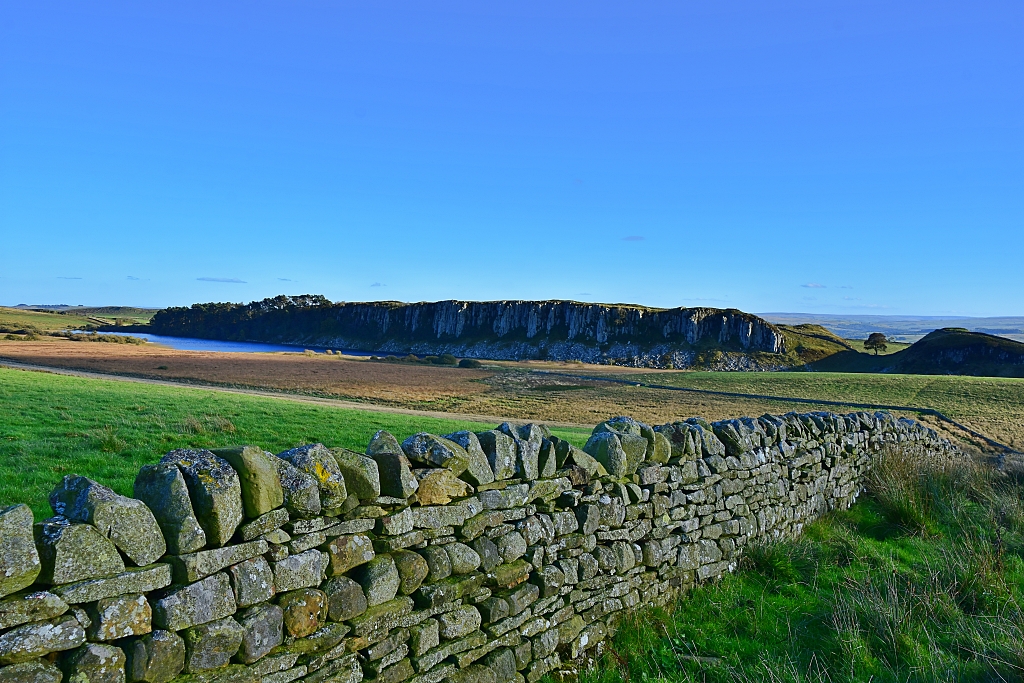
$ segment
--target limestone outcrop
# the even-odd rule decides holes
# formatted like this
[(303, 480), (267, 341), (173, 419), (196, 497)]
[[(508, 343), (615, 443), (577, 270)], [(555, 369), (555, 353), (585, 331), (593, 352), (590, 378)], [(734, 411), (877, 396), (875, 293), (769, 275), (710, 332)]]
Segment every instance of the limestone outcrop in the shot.
[(784, 335), (777, 327), (754, 315), (733, 309), (693, 308), (658, 309), (632, 305), (593, 304), (570, 301), (499, 301), (487, 302), (447, 301), (405, 304), (397, 302), (333, 303), (322, 297), (281, 297), (245, 304), (197, 304), (189, 308), (168, 308), (157, 313), (151, 324), (153, 332), (168, 335), (299, 344), (369, 351), (384, 354), (450, 354), (469, 358), (574, 360), (660, 366), (670, 363), (682, 368), (692, 363), (699, 349), (718, 349), (736, 353), (735, 363), (750, 363), (753, 354), (779, 354), (785, 351)]

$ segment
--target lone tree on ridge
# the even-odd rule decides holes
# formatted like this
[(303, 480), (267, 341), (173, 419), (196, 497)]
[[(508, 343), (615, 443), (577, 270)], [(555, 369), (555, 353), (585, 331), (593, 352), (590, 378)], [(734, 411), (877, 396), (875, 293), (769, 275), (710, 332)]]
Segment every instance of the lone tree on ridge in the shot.
[(882, 333), (877, 332), (875, 333), (871, 333), (867, 339), (863, 343), (865, 349), (874, 351), (876, 356), (880, 350), (884, 352), (887, 348), (887, 337)]

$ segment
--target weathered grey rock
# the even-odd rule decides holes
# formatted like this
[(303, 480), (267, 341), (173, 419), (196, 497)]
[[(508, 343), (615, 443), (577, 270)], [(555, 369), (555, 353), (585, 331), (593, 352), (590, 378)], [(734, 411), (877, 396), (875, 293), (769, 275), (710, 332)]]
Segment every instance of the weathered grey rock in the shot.
[(368, 453), (369, 457), (375, 461), (378, 467), (382, 495), (400, 498), (407, 498), (417, 491), (418, 483), (412, 473), (408, 459), (402, 453), (380, 452), (378, 453)]
[(426, 562), (429, 570), (427, 580), (431, 583), (439, 581), (450, 576), (452, 572), (451, 562), (447, 553), (442, 547), (436, 546), (429, 546), (418, 551)]
[(439, 629), (439, 625), (436, 619), (431, 618), (411, 627), (409, 640), (410, 652), (415, 657), (421, 656), (439, 644), (440, 640)]
[(554, 477), (557, 469), (557, 456), (554, 443), (545, 437), (542, 441), (538, 454), (538, 465), (539, 477), (543, 479)]
[(240, 446), (232, 448), (215, 449), (211, 452), (229, 463), (239, 476), (243, 506), (246, 516), (256, 518), (282, 506), (284, 502), (284, 495), (277, 466), (272, 454), (254, 446)]
[(40, 561), (34, 541), (33, 528), (34, 517), (31, 510), (27, 505), (21, 504), (0, 509), (0, 597), (4, 597), (27, 587), (35, 581), (41, 570)]
[(303, 589), (283, 594), (279, 599), (279, 605), (283, 611), (283, 621), (285, 629), (290, 636), (297, 638), (302, 638), (310, 635), (318, 630), (327, 611), (327, 597), (324, 592), (314, 589)]
[(489, 490), (481, 491), (478, 496), (485, 509), (505, 509), (518, 508), (525, 505), (529, 494), (529, 484), (520, 484), (518, 485), (512, 485), (500, 490)]
[(418, 528), (435, 529), (460, 525), (471, 516), (473, 511), (471, 506), (464, 504), (429, 506), (410, 508), (412, 513), (414, 526)]
[(498, 596), (492, 596), (477, 604), (477, 607), (481, 614), (483, 624), (492, 624), (506, 618), (510, 615), (510, 611), (508, 603), (505, 599)]
[(450, 470), (443, 468), (426, 468), (413, 471), (418, 483), (417, 498), (420, 504), (425, 506), (446, 505), (454, 498), (461, 498), (471, 493), (471, 487), (453, 474)]
[(383, 604), (368, 608), (365, 613), (350, 620), (353, 636), (362, 637), (372, 634), (377, 634), (389, 631), (399, 626), (399, 621), (404, 617), (412, 613), (414, 604), (411, 598), (402, 596)]
[(488, 461), (490, 467), (496, 480), (512, 479), (516, 473), (516, 451), (515, 440), (510, 436), (498, 430), (491, 430), (484, 432), (477, 432), (476, 435)]
[(472, 606), (465, 606), (436, 616), (439, 624), (439, 632), (442, 639), (454, 639), (463, 637), (480, 628), (481, 622), (481, 616), (478, 610)]
[(42, 569), (37, 579), (42, 583), (63, 584), (93, 578), (109, 576), (125, 571), (125, 565), (115, 546), (94, 527), (88, 524), (73, 524), (61, 517), (55, 517), (35, 525), (34, 532)]
[(516, 475), (528, 481), (536, 480), (539, 475), (539, 451), (545, 435), (538, 425), (530, 424), (517, 427), (508, 423), (503, 423), (497, 429), (512, 438), (515, 443), (516, 453)]
[(182, 633), (186, 649), (185, 666), (184, 670), (188, 673), (197, 673), (225, 666), (238, 651), (245, 635), (245, 629), (230, 616), (222, 619), (189, 628)]
[(145, 566), (158, 560), (166, 551), (166, 544), (153, 513), (142, 501), (122, 496), (90, 479), (76, 475), (66, 475), (62, 482), (49, 496), (49, 502), (55, 513), (72, 521), (92, 524), (137, 566)]
[(620, 440), (620, 435), (613, 432), (604, 431), (592, 434), (583, 450), (590, 455), (606, 469), (609, 474), (616, 477), (623, 477), (629, 475), (629, 460)]
[(328, 618), (336, 622), (347, 621), (366, 612), (368, 606), (365, 594), (361, 586), (349, 577), (340, 576), (328, 580), (323, 586), (327, 599)]
[(463, 447), (448, 439), (427, 433), (421, 432), (407, 438), (402, 444), (402, 450), (410, 461), (433, 467), (443, 467), (449, 470), (456, 476), (461, 475), (469, 467), (469, 456)]
[(294, 467), (316, 480), (320, 491), (320, 500), (323, 510), (334, 510), (340, 508), (344, 503), (348, 495), (345, 479), (331, 451), (321, 444), (317, 443), (303, 446), (279, 453), (278, 457), (288, 462)]
[(528, 583), (519, 586), (513, 590), (505, 594), (504, 597), (508, 603), (510, 612), (510, 616), (515, 616), (520, 614), (540, 597), (540, 587), (533, 583)]
[(125, 669), (126, 659), (123, 651), (119, 648), (111, 645), (92, 643), (87, 643), (62, 657), (60, 665), (66, 676), (68, 683), (125, 683)]
[(539, 659), (546, 658), (554, 652), (559, 644), (559, 633), (558, 629), (549, 629), (532, 638), (534, 658)]
[(601, 508), (595, 504), (587, 504), (576, 508), (575, 512), (579, 525), (580, 532), (586, 535), (594, 534), (597, 530), (601, 522)]
[(672, 456), (672, 446), (666, 435), (660, 432), (654, 432), (654, 439), (653, 450), (648, 455), (648, 460), (662, 464), (666, 464)]
[(579, 467), (585, 471), (588, 477), (601, 476), (607, 474), (605, 468), (590, 455), (566, 441), (553, 437), (551, 441), (554, 445), (556, 456), (556, 462), (559, 468)]
[(524, 556), (527, 551), (527, 544), (521, 533), (514, 531), (497, 538), (495, 544), (499, 553), (505, 562), (511, 562)]
[(289, 462), (278, 458), (276, 462), (284, 495), (286, 509), (292, 517), (305, 518), (313, 518), (321, 514), (322, 508), (318, 481), (312, 476), (307, 474), (292, 466)]
[(55, 618), (65, 613), (68, 609), (67, 603), (58, 596), (48, 592), (35, 592), (27, 594), (13, 596), (0, 601), (0, 631), (30, 622)]
[(451, 675), (448, 680), (452, 683), (496, 683), (497, 679), (495, 673), (487, 667), (479, 664), (473, 664), (463, 669), (459, 670)]
[(468, 458), (468, 464), (466, 469), (460, 476), (474, 486), (489, 484), (495, 480), (491, 466), (478, 438), (472, 431), (460, 431), (448, 435), (444, 438), (459, 445), (466, 451)]
[(376, 461), (369, 457), (343, 448), (336, 448), (331, 451), (344, 478), (349, 494), (355, 496), (361, 500), (375, 499), (381, 495), (380, 473)]
[(167, 683), (180, 673), (184, 666), (186, 653), (184, 640), (176, 633), (163, 630), (157, 630), (145, 636), (127, 641), (123, 648), (127, 659), (126, 674), (128, 683)]
[(357, 655), (353, 654), (333, 660), (323, 667), (311, 673), (303, 679), (303, 683), (359, 683), (363, 678), (363, 672)]
[(534, 572), (531, 577), (531, 581), (540, 588), (540, 598), (547, 598), (558, 594), (559, 590), (564, 583), (564, 574), (556, 565), (546, 565)]
[(159, 463), (174, 465), (180, 470), (184, 478), (196, 517), (206, 534), (207, 545), (214, 547), (223, 546), (230, 540), (243, 518), (243, 509), (239, 476), (227, 462), (207, 450), (179, 449), (166, 454)]
[(454, 574), (467, 574), (476, 570), (480, 567), (481, 561), (480, 557), (477, 552), (467, 545), (459, 542), (443, 545), (444, 550), (447, 554)]
[(145, 595), (137, 594), (103, 599), (86, 607), (91, 623), (86, 630), (89, 640), (94, 641), (109, 641), (131, 636), (139, 636), (149, 633), (152, 629), (151, 623), (152, 611)]
[(64, 674), (54, 664), (42, 659), (31, 661), (0, 668), (0, 683), (61, 683)]
[(354, 571), (353, 576), (361, 585), (367, 598), (367, 603), (370, 608), (394, 599), (401, 583), (401, 579), (394, 560), (389, 554), (377, 555), (377, 556)]
[(400, 577), (399, 592), (404, 595), (409, 595), (419, 588), (429, 573), (429, 566), (422, 556), (412, 551), (406, 550), (398, 550), (391, 553)]
[(370, 441), (366, 450), (366, 455), (372, 457), (376, 455), (385, 453), (394, 454), (401, 454), (402, 450), (399, 441), (391, 434), (384, 430), (379, 430), (373, 436)]
[(17, 627), (0, 635), (0, 665), (13, 664), (29, 661), (53, 652), (69, 650), (77, 647), (85, 641), (85, 633), (82, 627), (74, 617), (66, 615), (51, 620), (31, 623)]
[(191, 583), (218, 572), (230, 566), (261, 555), (268, 551), (268, 545), (263, 539), (250, 542), (218, 548), (177, 556), (170, 556), (166, 558), (172, 569), (175, 581), (179, 583)]
[(227, 573), (219, 573), (193, 584), (172, 588), (164, 596), (153, 603), (153, 625), (157, 628), (166, 630), (177, 631), (218, 620), (231, 615), (236, 611), (236, 605)]
[(487, 667), (494, 674), (496, 683), (512, 683), (516, 678), (517, 673), (515, 656), (511, 650), (507, 648), (500, 648), (484, 657), (482, 661), (483, 666)]
[(153, 513), (166, 541), (167, 551), (172, 554), (182, 554), (197, 551), (206, 545), (206, 535), (195, 516), (185, 479), (176, 466), (160, 464), (142, 466), (134, 482), (134, 496), (145, 503)]
[(106, 578), (92, 579), (54, 587), (51, 590), (69, 604), (77, 604), (96, 601), (115, 596), (150, 592), (169, 586), (173, 580), (170, 565), (159, 563), (140, 568), (130, 568), (119, 574)]
[(287, 509), (279, 508), (264, 514), (240, 527), (239, 534), (243, 541), (250, 541), (276, 530), (280, 530), (281, 527), (288, 523), (290, 518)]
[(477, 553), (480, 558), (483, 571), (488, 572), (498, 565), (502, 563), (503, 559), (498, 547), (493, 541), (485, 536), (476, 539), (472, 542), (471, 546)]
[(283, 611), (279, 606), (265, 603), (250, 608), (237, 615), (237, 620), (243, 630), (243, 636), (237, 655), (237, 660), (244, 664), (251, 664), (259, 660), (283, 642)]
[(273, 571), (267, 561), (262, 557), (258, 557), (240, 563), (229, 568), (228, 572), (235, 598), (237, 607), (242, 608), (271, 600), (276, 593)]
[(273, 563), (274, 584), (278, 592), (284, 592), (317, 586), (320, 582), (323, 574), (323, 556), (319, 550), (312, 549), (298, 555), (294, 555)]
[(370, 561), (375, 555), (371, 539), (364, 534), (340, 535), (327, 545), (328, 563), (327, 572), (329, 576), (339, 576), (358, 566)]
[(344, 624), (327, 622), (323, 624), (317, 631), (307, 637), (290, 642), (287, 647), (289, 651), (307, 655), (318, 653), (316, 657), (306, 658), (311, 670), (318, 670), (325, 663), (342, 655), (347, 646), (336, 647), (350, 631), (350, 627)]

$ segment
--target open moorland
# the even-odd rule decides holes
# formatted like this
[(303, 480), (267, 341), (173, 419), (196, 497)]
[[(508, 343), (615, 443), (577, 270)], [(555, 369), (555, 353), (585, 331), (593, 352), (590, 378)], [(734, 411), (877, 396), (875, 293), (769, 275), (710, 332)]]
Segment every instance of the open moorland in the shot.
[[(85, 344), (54, 338), (37, 341), (0, 341), (0, 358), (33, 364), (197, 384), (268, 390), (340, 399), (398, 408), (583, 425), (592, 425), (612, 415), (627, 414), (654, 424), (697, 414), (711, 419), (818, 409), (842, 411), (844, 407), (759, 398), (715, 395), (719, 392), (932, 409), (1018, 450), (1024, 443), (1024, 379), (852, 373), (737, 373), (644, 370), (555, 362), (487, 362), (479, 370), (418, 364), (375, 362), (365, 358), (322, 354), (185, 352), (153, 345)], [(599, 381), (603, 378), (624, 378), (636, 383), (676, 386), (701, 392), (677, 391)], [(934, 428), (945, 429), (941, 423), (924, 417)]]

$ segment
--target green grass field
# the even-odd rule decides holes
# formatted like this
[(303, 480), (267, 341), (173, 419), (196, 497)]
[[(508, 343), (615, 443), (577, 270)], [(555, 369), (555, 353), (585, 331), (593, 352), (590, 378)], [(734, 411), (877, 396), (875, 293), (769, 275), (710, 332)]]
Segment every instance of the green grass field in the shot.
[(105, 324), (113, 324), (118, 319), (133, 324), (147, 324), (154, 312), (138, 309), (115, 307), (79, 309), (65, 312), (46, 312), (4, 307), (0, 307), (0, 330), (6, 331), (25, 330), (44, 334), (69, 329), (80, 329)]
[[(635, 381), (699, 389), (824, 400), (909, 406), (934, 409), (995, 439), (1019, 449), (1024, 448), (1024, 379), (957, 376), (805, 372), (763, 373), (677, 372), (656, 375), (629, 375)], [(837, 406), (834, 412), (847, 412)]]
[[(217, 447), (235, 444), (254, 444), (274, 452), (311, 442), (321, 442), (332, 447), (341, 446), (362, 452), (375, 430), (388, 429), (400, 439), (419, 431), (444, 434), (463, 429), (489, 429), (495, 425), (388, 413), (340, 409), (251, 396), (235, 395), (191, 388), (179, 388), (80, 378), (0, 368), (0, 503), (0, 507), (16, 503), (28, 503), (40, 519), (51, 515), (46, 497), (66, 473), (87, 475), (123, 494), (130, 495), (135, 475), (142, 465), (155, 462), (169, 450), (186, 447)], [(557, 435), (581, 446), (590, 430), (553, 429)]]

